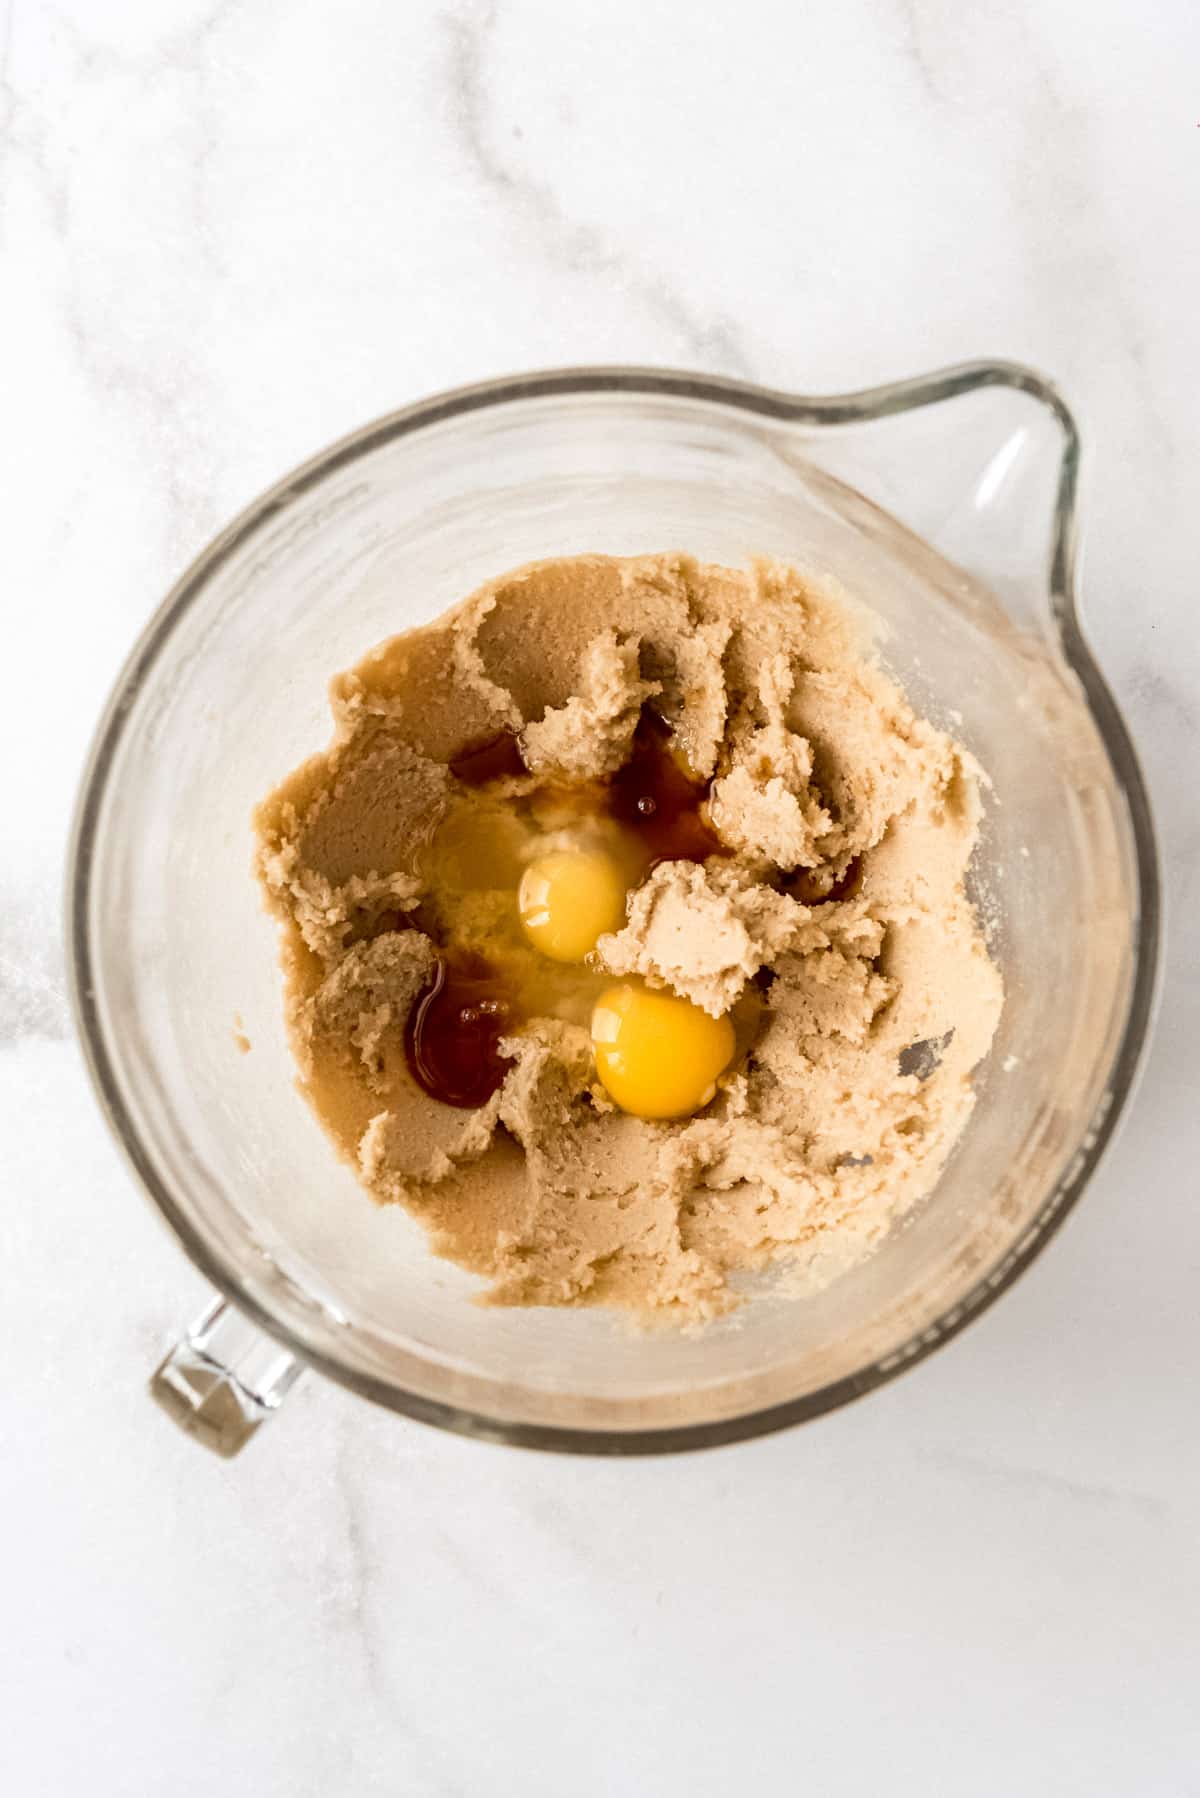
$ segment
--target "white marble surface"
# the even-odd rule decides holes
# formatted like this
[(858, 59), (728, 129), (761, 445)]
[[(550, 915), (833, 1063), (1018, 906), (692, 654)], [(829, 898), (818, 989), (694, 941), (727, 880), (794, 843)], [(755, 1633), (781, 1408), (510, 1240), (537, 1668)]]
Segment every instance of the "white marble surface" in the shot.
[[(494, 7), (406, 0), (0, 0), (0, 245), (4, 827), (0, 839), (0, 1238), (3, 1279), (0, 1787), (17, 1795), (282, 1794), (876, 1794), (1171, 1798), (1200, 1791), (1197, 1117), (1200, 653), (1195, 396), (1200, 380), (1200, 15), (1193, 0), (885, 0), (699, 7), (679, 0), (502, 0)], [(599, 1464), (479, 1447), (400, 1422), (312, 1379), (237, 1464), (217, 1464), (170, 1428), (143, 1396), (146, 1372), (201, 1298), (200, 1282), (134, 1190), (101, 1125), (70, 1037), (57, 918), (61, 854), (77, 767), (108, 683), (138, 628), (182, 564), (256, 489), (348, 427), (430, 390), (509, 369), (587, 360), (661, 360), (821, 391), (989, 353), (1027, 358), (1060, 380), (1088, 434), (1086, 608), (1094, 643), (1137, 732), (1156, 798), (1175, 922), (1160, 1027), (1137, 1105), (1075, 1219), (1018, 1288), (952, 1347), (888, 1390), (815, 1426), (751, 1445), (663, 1463)]]

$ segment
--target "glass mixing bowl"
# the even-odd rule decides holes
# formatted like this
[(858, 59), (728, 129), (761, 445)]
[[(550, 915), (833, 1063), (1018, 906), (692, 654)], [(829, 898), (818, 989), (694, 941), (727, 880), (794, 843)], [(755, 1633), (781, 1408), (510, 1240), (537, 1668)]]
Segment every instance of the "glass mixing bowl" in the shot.
[[(677, 372), (594, 368), (501, 380), (432, 399), (375, 423), (321, 454), (248, 508), (185, 574), (137, 643), (99, 729), (79, 804), (69, 892), (75, 1009), (101, 1103), (140, 1180), (193, 1260), (224, 1294), (157, 1371), (152, 1389), (191, 1430), (232, 1454), (308, 1363), (397, 1411), (479, 1437), (566, 1450), (621, 1453), (711, 1445), (807, 1419), (872, 1389), (946, 1340), (1004, 1289), (1041, 1248), (1085, 1185), (1128, 1094), (1151, 1011), (1159, 916), (1156, 856), (1145, 790), (1124, 724), (1081, 635), (1072, 589), (1078, 436), (1063, 402), (1040, 376), (1010, 364), (978, 364), (856, 395), (815, 400)], [(275, 932), (250, 873), (252, 805), (329, 734), (326, 682), (382, 638), (430, 619), (486, 578), (529, 559), (591, 551), (626, 554), (676, 548), (725, 564), (771, 554), (838, 581), (883, 619), (882, 659), (918, 708), (966, 742), (992, 780), (974, 874), (1008, 995), (970, 1125), (934, 1193), (869, 1259), (812, 1297), (785, 1297), (767, 1280), (743, 1310), (696, 1333), (638, 1333), (602, 1310), (492, 1309), (470, 1302), (479, 1282), (429, 1253), (420, 1230), (399, 1208), (377, 1210), (334, 1154), (296, 1089), (283, 1023)]]

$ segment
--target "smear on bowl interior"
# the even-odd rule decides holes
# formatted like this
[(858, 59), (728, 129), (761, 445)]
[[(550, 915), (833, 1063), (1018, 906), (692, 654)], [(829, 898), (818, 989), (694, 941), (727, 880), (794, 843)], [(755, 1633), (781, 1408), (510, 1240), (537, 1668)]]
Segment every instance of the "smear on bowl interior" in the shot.
[(730, 1277), (782, 1263), (853, 1260), (932, 1188), (972, 1109), (971, 1073), (989, 1049), (1002, 1002), (1002, 986), (963, 884), (980, 820), (979, 771), (963, 748), (913, 712), (847, 609), (782, 563), (730, 570), (672, 554), (626, 559), (587, 556), (532, 564), (489, 583), (435, 623), (389, 640), (331, 683), (334, 740), (272, 793), (257, 811), (258, 875), (282, 925), (287, 1021), (304, 1093), (374, 1199), (403, 1205), (426, 1225), (436, 1251), (487, 1278), (490, 1301), (509, 1305), (607, 1303), (695, 1322), (736, 1303)]

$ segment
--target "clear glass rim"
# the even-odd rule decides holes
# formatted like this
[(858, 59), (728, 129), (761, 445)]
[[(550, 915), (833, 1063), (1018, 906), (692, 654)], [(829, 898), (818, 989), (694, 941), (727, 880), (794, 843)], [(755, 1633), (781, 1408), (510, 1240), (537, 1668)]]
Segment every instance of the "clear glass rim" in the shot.
[[(337, 441), (260, 495), (191, 563), (148, 623), (126, 661), (100, 718), (81, 782), (67, 864), (66, 925), (70, 989), (76, 1025), (100, 1106), (132, 1170), (194, 1264), (230, 1301), (299, 1358), (352, 1391), (402, 1414), (473, 1437), (562, 1452), (623, 1455), (672, 1452), (730, 1443), (810, 1420), (882, 1385), (947, 1342), (1005, 1292), (1040, 1253), (1079, 1198), (1109, 1141), (1134, 1085), (1154, 1009), (1161, 933), (1161, 886), (1154, 828), (1146, 786), (1125, 722), (1082, 633), (1076, 602), (1080, 436), (1073, 416), (1053, 384), (1032, 368), (1006, 361), (977, 361), (856, 392), (809, 397), (727, 378), (653, 367), (599, 366), (540, 371), (492, 380), (435, 395), (383, 417)], [(1100, 1108), (1083, 1135), (1082, 1145), (1020, 1241), (982, 1275), (964, 1297), (888, 1356), (810, 1393), (737, 1416), (706, 1422), (644, 1429), (597, 1429), (501, 1420), (410, 1392), (343, 1364), (319, 1329), (279, 1318), (243, 1286), (237, 1268), (185, 1215), (142, 1144), (114, 1066), (97, 1002), (89, 926), (97, 825), (130, 711), (176, 627), (213, 575), (268, 519), (338, 469), (391, 441), (464, 414), (540, 398), (616, 393), (673, 397), (800, 425), (865, 424), (994, 386), (1027, 393), (1050, 410), (1062, 430), (1062, 452), (1047, 565), (1048, 596), (1063, 658), (1077, 676), (1126, 804), (1135, 854), (1138, 913), (1127, 1011)]]

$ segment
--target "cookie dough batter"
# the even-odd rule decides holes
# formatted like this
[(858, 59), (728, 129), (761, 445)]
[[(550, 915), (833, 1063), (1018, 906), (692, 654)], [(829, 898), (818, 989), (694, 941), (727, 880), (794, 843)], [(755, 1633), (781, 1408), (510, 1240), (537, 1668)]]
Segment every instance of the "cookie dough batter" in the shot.
[[(590, 556), (533, 564), (490, 583), (434, 624), (389, 640), (331, 685), (335, 738), (266, 800), (257, 813), (258, 874), (283, 927), (288, 1026), (306, 1097), (375, 1200), (403, 1204), (426, 1224), (435, 1250), (487, 1278), (489, 1300), (506, 1304), (611, 1303), (692, 1322), (735, 1304), (738, 1276), (773, 1264), (854, 1259), (933, 1186), (972, 1109), (971, 1071), (988, 1051), (1002, 1002), (1002, 986), (963, 886), (980, 819), (979, 770), (950, 738), (914, 714), (844, 606), (781, 563), (742, 571), (660, 554), (629, 560)], [(594, 1002), (616, 979), (677, 996), (732, 1022), (737, 1048), (712, 1101), (692, 1118), (656, 1123), (618, 1109), (599, 1080), (587, 1024)], [(626, 912), (582, 966), (540, 955), (520, 930), (516, 897), (525, 868), (564, 847), (600, 848), (628, 872)], [(492, 1003), (494, 1092), (472, 1062), (453, 1103), (439, 1102), (413, 1074), (411, 1020), (448, 954)], [(686, 858), (638, 862), (610, 805), (649, 715), (704, 796)]]

